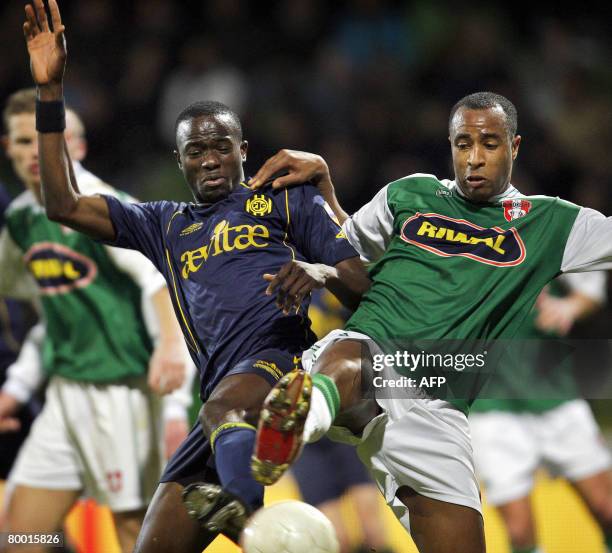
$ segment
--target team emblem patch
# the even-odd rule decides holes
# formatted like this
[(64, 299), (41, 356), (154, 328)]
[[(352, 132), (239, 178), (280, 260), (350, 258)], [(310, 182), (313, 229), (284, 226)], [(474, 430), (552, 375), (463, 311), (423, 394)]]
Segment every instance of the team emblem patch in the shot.
[(98, 269), (96, 263), (87, 257), (65, 246), (49, 242), (44, 242), (33, 245), (24, 256), (24, 260), (38, 284), (43, 295), (51, 295), (67, 293), (73, 290), (86, 287), (94, 280), (97, 275)]
[(121, 491), (123, 487), (122, 471), (117, 470), (115, 471), (110, 471), (106, 473), (106, 476), (109, 489), (112, 493), (117, 493)]
[(263, 216), (269, 214), (272, 210), (272, 200), (264, 195), (262, 194), (256, 194), (251, 198), (246, 201), (245, 210), (249, 213), (256, 216)]
[(504, 218), (509, 222), (515, 220), (524, 216), (528, 214), (531, 208), (531, 202), (523, 199), (507, 199), (502, 201), (502, 205), (504, 210)]
[(515, 266), (521, 264), (526, 256), (526, 250), (523, 242), (517, 230), (513, 228), (505, 230), (498, 227), (484, 228), (463, 219), (456, 219), (433, 213), (423, 214), (417, 213), (404, 222), (401, 231), (401, 237), (404, 241), (442, 257), (462, 256), (486, 264), (501, 267)]

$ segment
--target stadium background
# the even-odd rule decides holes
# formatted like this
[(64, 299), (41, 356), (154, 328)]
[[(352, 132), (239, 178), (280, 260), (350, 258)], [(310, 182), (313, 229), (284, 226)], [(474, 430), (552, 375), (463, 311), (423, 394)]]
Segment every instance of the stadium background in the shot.
[[(60, 0), (68, 37), (69, 61), (65, 92), (68, 102), (84, 117), (91, 151), (85, 165), (103, 178), (143, 199), (190, 198), (171, 155), (174, 116), (190, 101), (207, 98), (225, 101), (241, 115), (250, 147), (247, 172), (254, 172), (262, 161), (281, 147), (312, 150), (327, 158), (343, 203), (352, 211), (388, 181), (415, 171), (451, 175), (446, 129), (449, 109), (459, 97), (477, 90), (492, 90), (508, 96), (517, 105), (523, 142), (513, 181), (524, 192), (557, 195), (612, 214), (612, 49), (607, 17), (579, 7), (559, 16), (533, 3), (526, 12), (511, 4), (487, 5), (486, 9), (424, 0), (414, 2), (297, 0), (258, 2), (243, 0), (129, 0)], [(563, 484), (543, 480), (535, 494), (544, 545), (550, 553), (599, 552), (593, 524)], [(0, 8), (0, 98), (31, 84), (21, 30), (23, 1), (5, 0)], [(88, 506), (75, 514), (71, 526), (92, 551), (111, 551), (112, 536), (103, 516)], [(607, 338), (610, 306), (577, 332), (584, 338)], [(506, 545), (496, 517), (487, 516), (489, 551), (504, 553)], [(600, 381), (600, 397), (610, 397), (609, 356), (604, 355), (594, 378)], [(6, 161), (0, 163), (0, 179), (14, 195), (20, 189)], [(594, 404), (600, 421), (605, 424), (610, 410), (607, 400)], [(397, 551), (411, 551), (396, 526), (392, 534)], [(274, 497), (295, 493), (287, 481), (273, 491)]]

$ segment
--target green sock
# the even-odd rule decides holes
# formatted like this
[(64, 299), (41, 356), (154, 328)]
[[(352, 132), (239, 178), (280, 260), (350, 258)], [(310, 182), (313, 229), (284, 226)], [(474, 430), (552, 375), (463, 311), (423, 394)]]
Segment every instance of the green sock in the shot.
[(604, 535), (604, 541), (606, 545), (608, 552), (608, 553), (612, 552), (612, 534), (610, 535)]
[(324, 374), (317, 373), (312, 376), (313, 386), (320, 390), (324, 397), (328, 406), (331, 416), (332, 423), (335, 418), (340, 408), (340, 394), (333, 380)]

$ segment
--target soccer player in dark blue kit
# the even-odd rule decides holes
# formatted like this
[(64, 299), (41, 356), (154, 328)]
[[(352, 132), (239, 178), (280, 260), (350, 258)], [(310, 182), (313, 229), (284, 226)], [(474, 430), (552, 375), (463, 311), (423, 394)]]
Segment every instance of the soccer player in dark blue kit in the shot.
[[(131, 205), (110, 197), (80, 195), (64, 142), (63, 76), (66, 59), (64, 30), (56, 0), (49, 0), (52, 30), (47, 19), (43, 0), (34, 0), (34, 7), (27, 5), (24, 29), (34, 79), (38, 88), (37, 121), (41, 175), (47, 214), (51, 219), (113, 245), (137, 249), (151, 259), (168, 281), (177, 315), (194, 361), (200, 370), (203, 407), (199, 422), (168, 464), (145, 519), (136, 547), (137, 552), (200, 552), (221, 531), (236, 540), (248, 514), (263, 504), (263, 488), (251, 477), (250, 464), (259, 410), (272, 385), (299, 363), (300, 353), (314, 341), (306, 314), (311, 289), (326, 286), (345, 303), (354, 306), (370, 283), (357, 255), (327, 211), (314, 185), (302, 185), (290, 190), (254, 192), (244, 184), (243, 164), (248, 150), (237, 116), (222, 104), (211, 102), (193, 104), (182, 112), (176, 122), (177, 161), (197, 203), (157, 202)], [(181, 501), (188, 485), (186, 499), (191, 518)]]

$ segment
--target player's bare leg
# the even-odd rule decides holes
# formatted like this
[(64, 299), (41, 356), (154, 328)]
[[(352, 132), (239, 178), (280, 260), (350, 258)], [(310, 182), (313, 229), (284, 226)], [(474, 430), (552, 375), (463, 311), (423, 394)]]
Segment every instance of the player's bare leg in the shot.
[(189, 516), (182, 502), (183, 486), (177, 483), (160, 483), (146, 514), (133, 553), (198, 553), (203, 550), (217, 537), (217, 533), (208, 532), (195, 520)]
[(361, 484), (351, 487), (348, 491), (348, 495), (352, 502), (357, 512), (359, 522), (363, 535), (362, 541), (369, 550), (380, 552), (389, 551), (388, 546), (387, 534), (383, 519), (383, 513), (381, 507), (381, 497), (380, 493), (374, 484)]
[(339, 546), (339, 553), (348, 553), (351, 549), (350, 537), (348, 533), (342, 512), (341, 499), (333, 499), (316, 505), (317, 508), (329, 519), (333, 526), (335, 531)]
[(592, 476), (578, 481), (572, 482), (573, 486), (585, 503), (602, 530), (608, 550), (612, 550), (612, 474), (608, 471), (604, 471)]
[(263, 487), (253, 479), (250, 470), (250, 459), (255, 439), (255, 429), (263, 401), (272, 387), (265, 378), (256, 374), (242, 373), (225, 377), (215, 389), (201, 410), (200, 419), (204, 431), (208, 436), (215, 453), (215, 463), (222, 486), (201, 482), (190, 485), (183, 496), (183, 501), (190, 515), (198, 520), (206, 529), (222, 531), (235, 542), (249, 514), (263, 504)]
[[(17, 485), (11, 495), (7, 512), (7, 526), (6, 530), (12, 533), (48, 533), (61, 531), (66, 516), (79, 497), (79, 491), (69, 490), (56, 490), (35, 488)], [(7, 547), (7, 553), (41, 553), (49, 550), (39, 545), (24, 545), (20, 544), (13, 548)]]
[(118, 539), (122, 552), (127, 553), (131, 553), (134, 549), (138, 535), (140, 531), (145, 513), (145, 509), (130, 511), (113, 513), (113, 518)]
[[(378, 408), (374, 400), (364, 400), (361, 387), (361, 377), (364, 348), (361, 342), (348, 339), (329, 345), (317, 360), (314, 379), (323, 379), (321, 386), (327, 389), (322, 392), (312, 385), (312, 377), (303, 371), (296, 371), (283, 376), (265, 400), (258, 427), (257, 442), (252, 465), (254, 476), (258, 481), (268, 485), (277, 481), (297, 457), (305, 441), (315, 441), (325, 433), (332, 421), (339, 426), (344, 426), (356, 434), (377, 414)], [(330, 418), (330, 412), (326, 406), (326, 401), (336, 402), (337, 415)], [(327, 420), (318, 421), (318, 415), (328, 416)], [(318, 401), (321, 405), (317, 405), (311, 410), (311, 404)], [(326, 388), (325, 379), (331, 382)], [(336, 399), (329, 399), (333, 394)]]
[(496, 507), (504, 521), (510, 542), (513, 548), (527, 550), (536, 546), (536, 537), (533, 514), (530, 497), (528, 496), (507, 503)]
[(479, 512), (469, 507), (453, 504), (424, 497), (407, 486), (402, 486), (397, 492), (397, 497), (408, 507), (410, 516), (410, 533), (420, 553), (486, 553), (483, 519)]
[(202, 408), (199, 418), (205, 432), (210, 438), (218, 428), (227, 423), (243, 423), (256, 425), (263, 402), (272, 387), (265, 379), (256, 374), (247, 373), (227, 376), (220, 382)]

